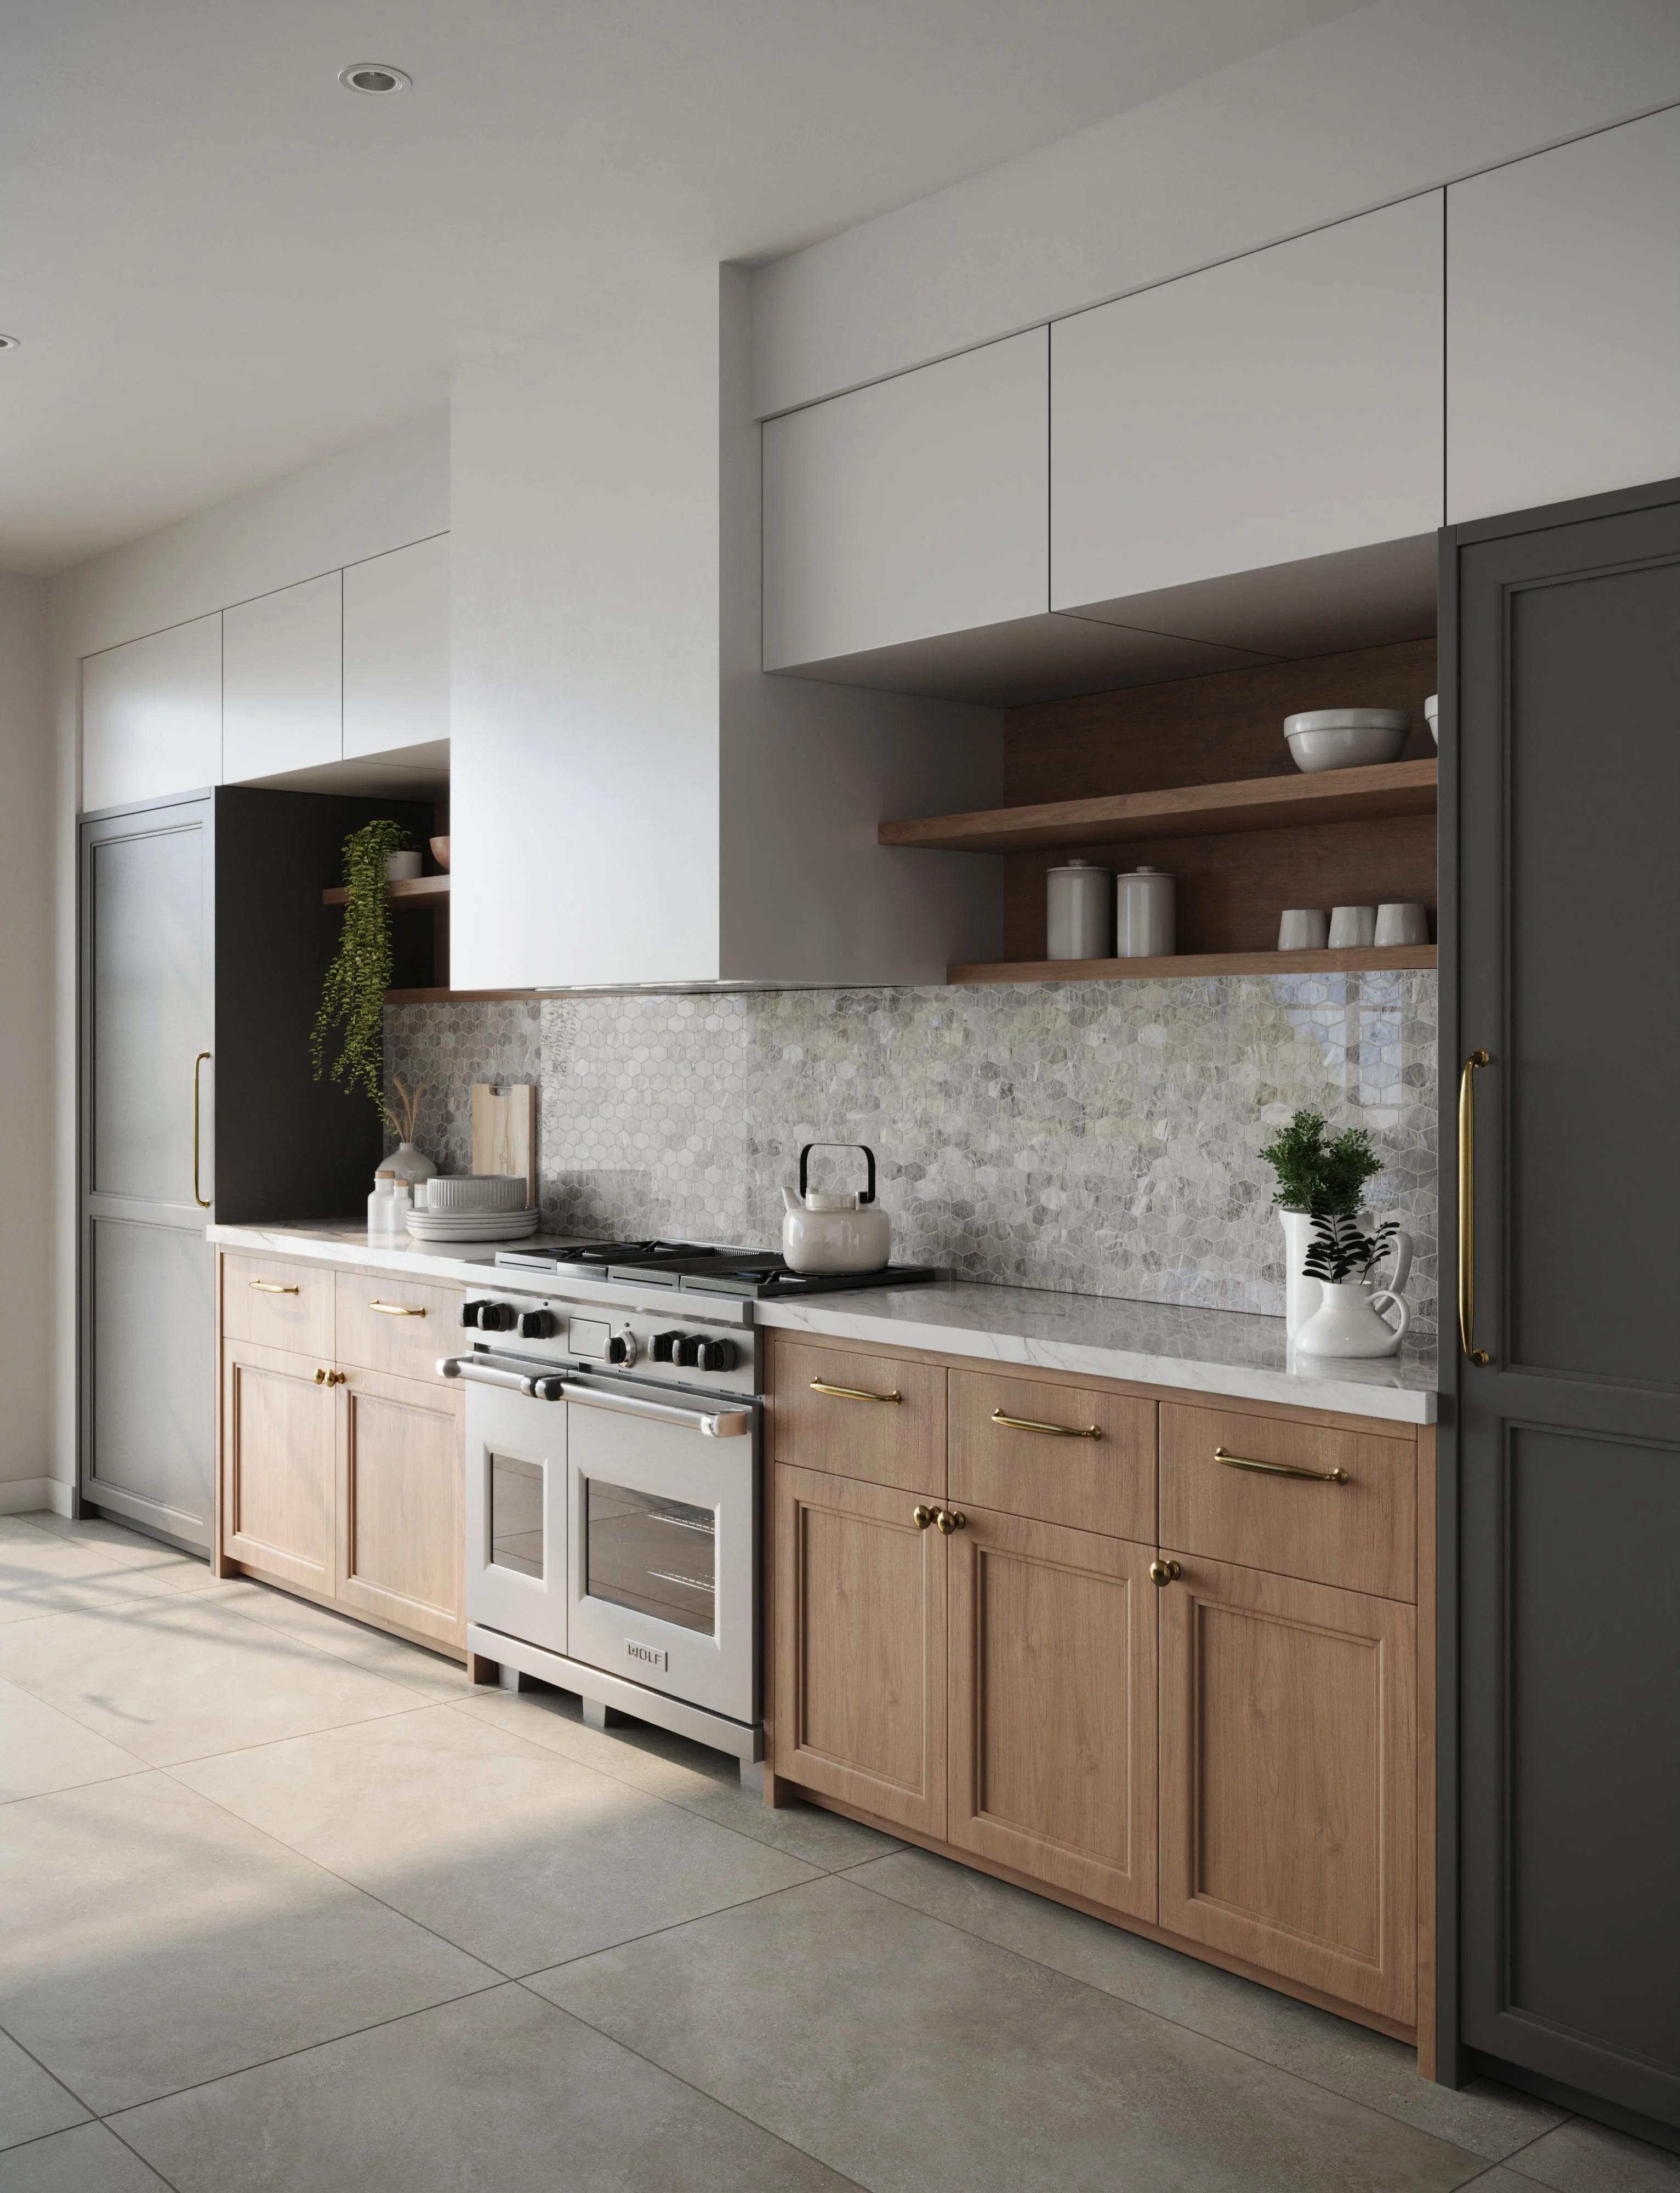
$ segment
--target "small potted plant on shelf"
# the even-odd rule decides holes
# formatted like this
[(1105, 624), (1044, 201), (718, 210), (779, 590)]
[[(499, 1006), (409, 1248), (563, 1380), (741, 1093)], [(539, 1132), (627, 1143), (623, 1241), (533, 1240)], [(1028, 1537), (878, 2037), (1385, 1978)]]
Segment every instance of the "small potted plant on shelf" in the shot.
[[(1372, 1291), (1369, 1285), (1372, 1267), (1400, 1235), (1397, 1222), (1388, 1221), (1369, 1233), (1354, 1215), (1320, 1210), (1311, 1213), (1312, 1238), (1305, 1255), (1305, 1274), (1320, 1285), (1320, 1304), (1295, 1335), (1297, 1347), (1306, 1354), (1347, 1359), (1369, 1359), (1397, 1354), (1409, 1324), (1409, 1309), (1403, 1296), (1391, 1288)], [(1392, 1326), (1378, 1311), (1382, 1303), (1391, 1303), (1399, 1314)]]
[[(1367, 1130), (1350, 1127), (1332, 1139), (1325, 1116), (1304, 1108), (1259, 1155), (1273, 1167), (1278, 1183), (1273, 1198), (1285, 1238), (1286, 1333), (1292, 1340), (1320, 1305), (1320, 1278), (1308, 1271), (1306, 1260), (1316, 1214), (1357, 1221), (1369, 1233), (1375, 1223), (1363, 1205), (1366, 1187), (1384, 1168)], [(1410, 1235), (1395, 1225), (1387, 1229), (1383, 1245), (1393, 1248), (1396, 1261), (1391, 1285), (1396, 1293), (1405, 1286), (1414, 1247)]]

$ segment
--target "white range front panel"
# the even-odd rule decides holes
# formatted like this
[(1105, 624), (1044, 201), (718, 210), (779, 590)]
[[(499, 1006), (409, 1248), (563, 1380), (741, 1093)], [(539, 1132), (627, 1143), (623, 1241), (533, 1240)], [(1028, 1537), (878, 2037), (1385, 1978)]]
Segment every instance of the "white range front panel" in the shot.
[(466, 1412), (467, 1477), (466, 1602), (469, 1620), (562, 1654), (567, 1652), (567, 1406), (530, 1400), (516, 1392), (472, 1383), (468, 1387)]

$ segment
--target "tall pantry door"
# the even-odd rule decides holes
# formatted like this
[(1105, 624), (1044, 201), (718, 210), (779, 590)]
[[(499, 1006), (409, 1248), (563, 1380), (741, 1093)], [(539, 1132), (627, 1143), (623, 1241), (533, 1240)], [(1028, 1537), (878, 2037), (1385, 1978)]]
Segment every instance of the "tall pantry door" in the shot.
[[(1445, 1358), (1456, 1365), (1460, 2037), (1477, 2067), (1637, 2120), (1680, 2127), (1680, 1322), (1674, 1308), (1680, 1201), (1676, 1097), (1680, 1087), (1680, 482), (1467, 525), (1446, 536), (1443, 571), (1443, 899), (1458, 908), (1443, 956), (1447, 1154), (1463, 1131), (1472, 1187), (1459, 1211), (1463, 1328)], [(1470, 1057), (1485, 1052), (1459, 1113), (1453, 1105)], [(1443, 1237), (1452, 1240), (1454, 1168), (1449, 1156)]]
[(204, 1235), (214, 1193), (213, 892), (212, 800), (200, 797), (104, 816), (83, 824), (81, 1142), (83, 1205), (81, 1497), (106, 1511), (195, 1547), (209, 1548), (212, 1532), (214, 1435), (214, 1253)]

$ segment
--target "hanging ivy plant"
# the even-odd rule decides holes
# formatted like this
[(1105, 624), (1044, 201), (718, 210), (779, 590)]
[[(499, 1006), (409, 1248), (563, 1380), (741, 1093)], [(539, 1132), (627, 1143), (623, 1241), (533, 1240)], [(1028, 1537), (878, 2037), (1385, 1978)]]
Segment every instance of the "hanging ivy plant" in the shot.
[[(387, 895), (386, 856), (410, 846), (410, 834), (394, 820), (380, 819), (363, 826), (345, 840), (342, 877), (347, 895), (339, 948), (327, 972), (311, 1036), (311, 1056), (317, 1081), (329, 1071), (331, 1079), (347, 1091), (363, 1090), (384, 1114), (383, 1028), (385, 995), (391, 982), (393, 963), (390, 908)], [(342, 1028), (342, 1049), (329, 1071), (323, 1062), (334, 1031)]]

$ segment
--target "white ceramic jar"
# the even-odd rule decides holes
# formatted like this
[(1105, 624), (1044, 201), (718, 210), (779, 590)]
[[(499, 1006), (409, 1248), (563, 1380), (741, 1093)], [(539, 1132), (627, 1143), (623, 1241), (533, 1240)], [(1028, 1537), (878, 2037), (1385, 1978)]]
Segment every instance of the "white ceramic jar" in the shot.
[(1119, 874), (1116, 879), (1116, 957), (1171, 957), (1175, 953), (1175, 879), (1172, 874), (1140, 865), (1137, 870)]
[(1083, 859), (1075, 858), (1047, 872), (1047, 957), (1053, 960), (1099, 959), (1111, 957), (1113, 944), (1111, 922), (1111, 870)]

